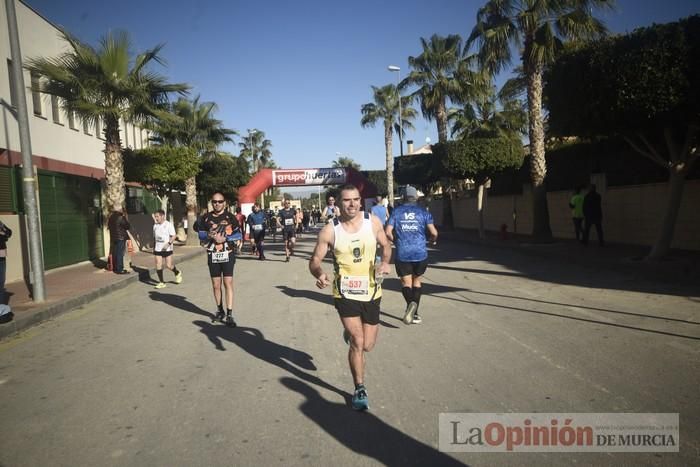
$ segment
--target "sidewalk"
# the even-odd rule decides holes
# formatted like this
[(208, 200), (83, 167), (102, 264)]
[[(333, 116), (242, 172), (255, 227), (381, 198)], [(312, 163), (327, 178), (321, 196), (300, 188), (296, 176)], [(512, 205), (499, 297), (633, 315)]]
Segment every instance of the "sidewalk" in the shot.
[(514, 250), (521, 254), (563, 262), (600, 270), (612, 270), (630, 274), (639, 279), (676, 283), (700, 284), (700, 252), (684, 250), (672, 250), (666, 259), (659, 261), (650, 261), (644, 260), (651, 248), (647, 246), (616, 244), (606, 244), (604, 248), (599, 247), (595, 238), (586, 247), (572, 239), (554, 239), (552, 243), (535, 243), (530, 235), (508, 233), (504, 239), (498, 232), (486, 232), (486, 238), (480, 239), (476, 230), (455, 229), (450, 231), (440, 231), (439, 241), (458, 241), (495, 248)]
[[(82, 263), (49, 271), (45, 275), (45, 284), (47, 299), (44, 303), (37, 304), (32, 301), (29, 290), (24, 281), (17, 281), (5, 285), (14, 317), (12, 321), (0, 324), (0, 340), (60, 314), (87, 303), (139, 280), (147, 280), (151, 274), (156, 277), (152, 252), (141, 251), (131, 254), (130, 274), (118, 275), (106, 270), (104, 261)], [(203, 249), (199, 246), (185, 247), (175, 247), (174, 262), (178, 264), (203, 253)]]

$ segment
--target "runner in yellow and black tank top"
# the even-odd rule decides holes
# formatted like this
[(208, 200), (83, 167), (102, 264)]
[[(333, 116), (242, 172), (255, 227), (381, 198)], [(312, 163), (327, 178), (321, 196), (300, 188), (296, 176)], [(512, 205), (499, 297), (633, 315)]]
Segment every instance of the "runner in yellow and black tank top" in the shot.
[(375, 281), (375, 271), (376, 237), (373, 231), (372, 222), (369, 213), (365, 212), (361, 229), (355, 233), (347, 233), (337, 218), (333, 221), (335, 238), (334, 247), (334, 268), (335, 274), (333, 291), (334, 297), (338, 299), (343, 298), (363, 302), (368, 302), (381, 297), (381, 286)]

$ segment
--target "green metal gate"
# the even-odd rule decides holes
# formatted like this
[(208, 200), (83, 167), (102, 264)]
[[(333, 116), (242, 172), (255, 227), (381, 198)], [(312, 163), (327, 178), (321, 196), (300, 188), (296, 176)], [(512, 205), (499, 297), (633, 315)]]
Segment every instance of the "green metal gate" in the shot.
[(39, 170), (39, 191), (43, 254), (46, 269), (67, 265), (104, 256), (104, 247), (101, 220), (100, 182), (90, 178)]

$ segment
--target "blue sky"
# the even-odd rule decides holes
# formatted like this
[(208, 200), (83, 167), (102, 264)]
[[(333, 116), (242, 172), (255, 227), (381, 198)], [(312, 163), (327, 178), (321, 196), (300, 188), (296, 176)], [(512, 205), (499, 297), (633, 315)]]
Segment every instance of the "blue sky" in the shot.
[[(382, 126), (363, 130), (359, 124), (361, 105), (372, 101), (371, 86), (395, 83), (397, 75), (386, 70), (388, 65), (398, 65), (404, 78), (408, 68), (407, 59), (420, 53), (420, 37), (453, 34), (468, 36), (475, 22), (476, 11), (484, 2), (480, 0), (334, 0), (194, 1), (171, 0), (167, 2), (122, 0), (118, 2), (35, 0), (23, 0), (49, 20), (66, 28), (83, 40), (94, 44), (107, 30), (126, 29), (131, 35), (136, 52), (161, 43), (167, 44), (162, 52), (168, 67), (157, 69), (175, 82), (185, 82), (193, 85), (193, 95), (200, 94), (203, 101), (215, 101), (219, 107), (217, 116), (228, 127), (243, 133), (250, 128), (262, 129), (273, 144), (273, 158), (281, 168), (328, 167), (339, 153), (354, 159), (365, 169), (384, 169), (384, 143)], [(671, 21), (700, 11), (700, 0), (618, 0), (616, 11), (598, 13), (613, 32), (626, 32), (640, 26)], [(424, 144), (426, 137), (437, 141), (435, 123), (419, 119), (406, 139), (414, 139), (416, 147)], [(223, 148), (237, 154), (237, 143)], [(394, 154), (398, 156), (398, 141), (395, 137)]]

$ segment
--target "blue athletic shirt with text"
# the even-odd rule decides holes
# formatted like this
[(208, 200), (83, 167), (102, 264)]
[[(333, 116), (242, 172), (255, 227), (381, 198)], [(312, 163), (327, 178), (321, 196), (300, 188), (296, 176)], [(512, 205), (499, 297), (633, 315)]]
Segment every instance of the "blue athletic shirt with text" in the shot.
[(259, 224), (265, 226), (266, 224), (266, 220), (267, 216), (266, 216), (265, 212), (261, 211), (251, 213), (248, 217), (248, 222), (251, 226)]
[(426, 231), (427, 225), (434, 223), (432, 214), (423, 208), (413, 203), (407, 203), (395, 208), (392, 213), (387, 225), (391, 225), (394, 229), (393, 234), (396, 247), (398, 260), (405, 262), (416, 262), (425, 260), (428, 256), (426, 244)]

